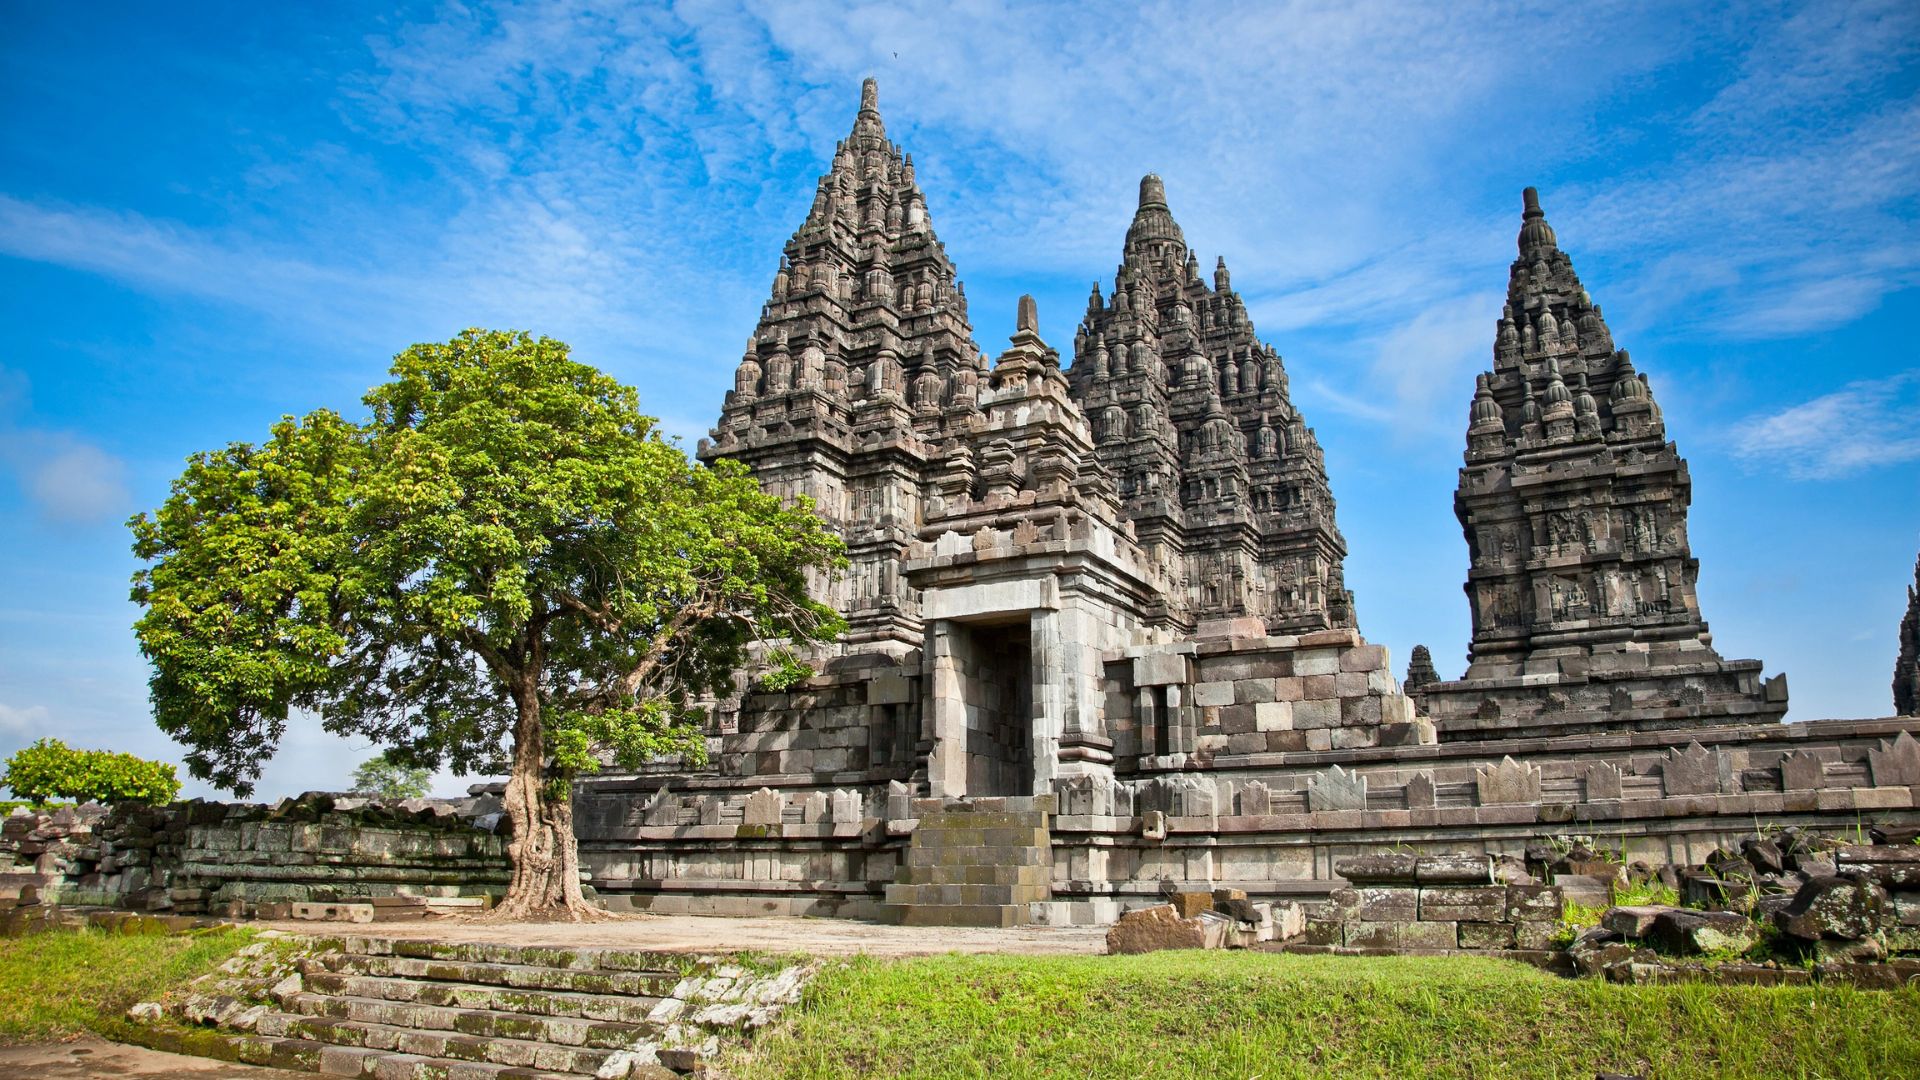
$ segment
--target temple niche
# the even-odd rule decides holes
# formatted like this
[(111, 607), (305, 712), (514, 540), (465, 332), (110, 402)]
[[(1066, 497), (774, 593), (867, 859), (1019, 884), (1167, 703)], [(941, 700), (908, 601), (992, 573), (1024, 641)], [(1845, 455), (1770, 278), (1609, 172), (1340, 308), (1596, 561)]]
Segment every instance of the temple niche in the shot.
[(1126, 517), (1151, 558), (1177, 567), (1175, 587), (1167, 599), (1171, 616), (1184, 626), (1209, 618), (1256, 617), (1272, 634), (1354, 627), (1353, 598), (1344, 583), (1345, 542), (1338, 531), (1322, 450), (1290, 399), (1286, 370), (1276, 349), (1260, 341), (1222, 258), (1207, 281), (1171, 214), (1161, 178), (1150, 174), (1141, 180), (1139, 201), (1109, 295), (1096, 283), (1076, 339), (1070, 379), (1075, 400), (1097, 421), (1100, 458), (1119, 486)]
[(1432, 682), (1411, 691), (1446, 739), (1607, 729), (1633, 730), (1778, 721), (1787, 709), (1784, 675), (1762, 681), (1759, 660), (1724, 661), (1714, 649), (1695, 593), (1698, 568), (1686, 531), (1691, 479), (1666, 430), (1648, 378), (1615, 343), (1600, 310), (1583, 287), (1540, 207), (1535, 190), (1528, 187), (1506, 305), (1497, 324), (1493, 370), (1477, 377), (1455, 506), (1469, 549), (1468, 597), (1472, 623), (1468, 670), (1460, 680)]

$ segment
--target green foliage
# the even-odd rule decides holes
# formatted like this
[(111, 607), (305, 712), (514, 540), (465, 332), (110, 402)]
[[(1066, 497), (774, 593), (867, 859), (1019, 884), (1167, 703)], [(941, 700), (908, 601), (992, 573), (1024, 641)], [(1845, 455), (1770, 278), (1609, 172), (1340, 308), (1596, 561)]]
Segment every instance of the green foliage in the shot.
[(59, 1038), (90, 1030), (111, 1037), (120, 1031), (125, 1010), (137, 1001), (152, 999), (166, 990), (207, 973), (251, 941), (252, 931), (228, 929), (193, 935), (118, 934), (98, 930), (56, 931), (0, 941), (0, 1043)]
[(326, 729), (382, 743), (409, 765), (498, 773), (525, 740), (558, 785), (608, 758), (628, 761), (670, 752), (701, 759), (699, 698), (726, 688), (753, 640), (828, 640), (844, 623), (808, 594), (809, 577), (842, 565), (841, 545), (804, 500), (783, 505), (735, 462), (703, 468), (659, 435), (631, 389), (570, 358), (565, 344), (520, 333), (471, 330), (444, 344), (416, 345), (395, 358), (391, 380), (365, 396), (372, 417), (357, 424), (325, 410), (275, 424), (269, 440), (195, 455), (159, 511), (132, 519), (135, 554), (148, 563), (134, 578), (133, 599), (145, 608), (135, 632), (155, 671), (149, 686), (158, 725), (188, 747), (189, 771), (245, 795), (297, 709), (318, 712)]
[(1555, 948), (1566, 948), (1584, 931), (1598, 925), (1605, 908), (1591, 907), (1568, 901), (1563, 908), (1562, 913), (1548, 942)]
[(768, 658), (773, 666), (755, 680), (753, 687), (756, 691), (775, 693), (784, 692), (804, 682), (816, 674), (815, 670), (788, 650), (780, 649), (772, 652)]
[(809, 985), (802, 1002), (726, 1067), (741, 1078), (940, 1077), (1218, 1077), (1471, 1080), (1488, 1077), (1581, 1080), (1609, 1071), (1662, 1080), (1920, 1076), (1920, 990), (1862, 991), (1849, 988), (1618, 984), (1561, 978), (1518, 963), (1461, 957), (1360, 958), (1178, 950), (1140, 956), (940, 956), (898, 961), (861, 959), (826, 969)]
[(354, 772), (351, 783), (353, 792), (382, 799), (399, 800), (424, 797), (428, 793), (432, 771), (424, 767), (410, 766), (394, 759), (391, 754), (384, 753), (362, 763)]
[(1636, 884), (1616, 881), (1612, 887), (1613, 900), (1616, 905), (1627, 906), (1680, 906), (1680, 895), (1675, 889), (1662, 883), (1659, 879), (1655, 878)]
[(55, 798), (76, 801), (166, 803), (177, 797), (181, 785), (173, 764), (146, 760), (130, 754), (108, 751), (71, 749), (58, 739), (44, 738), (15, 752), (7, 761), (0, 783), (26, 801), (40, 806)]

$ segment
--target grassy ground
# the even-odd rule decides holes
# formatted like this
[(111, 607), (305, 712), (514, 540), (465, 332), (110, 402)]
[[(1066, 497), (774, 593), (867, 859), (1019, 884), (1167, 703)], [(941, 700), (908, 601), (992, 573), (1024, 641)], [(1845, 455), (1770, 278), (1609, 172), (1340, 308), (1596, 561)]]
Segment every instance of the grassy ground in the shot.
[(88, 930), (49, 932), (22, 938), (0, 940), (0, 1044), (57, 1038), (88, 1030), (113, 1036), (127, 1007), (212, 969), (253, 938), (249, 931), (229, 930), (191, 936), (125, 935)]
[(1666, 1079), (1920, 1077), (1920, 991), (1683, 986), (1628, 987), (1559, 978), (1509, 962), (1456, 958), (1342, 958), (1243, 953), (1167, 952), (1133, 957), (952, 956), (905, 961), (862, 960), (823, 972), (799, 1007), (734, 1065), (742, 1077), (1166, 1077), (1509, 1078), (1589, 1080), (1603, 1070)]

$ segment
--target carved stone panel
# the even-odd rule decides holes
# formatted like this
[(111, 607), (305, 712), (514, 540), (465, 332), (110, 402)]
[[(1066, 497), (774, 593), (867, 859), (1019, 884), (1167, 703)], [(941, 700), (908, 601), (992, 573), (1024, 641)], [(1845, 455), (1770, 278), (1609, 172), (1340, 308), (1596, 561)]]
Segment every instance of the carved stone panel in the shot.
[(1310, 811), (1364, 810), (1366, 806), (1367, 782), (1365, 777), (1357, 773), (1348, 773), (1340, 765), (1336, 765), (1310, 783), (1306, 794)]
[(1670, 750), (1667, 759), (1661, 763), (1664, 792), (1668, 796), (1703, 795), (1719, 793), (1721, 785), (1720, 777), (1721, 765), (1719, 752), (1705, 748), (1695, 740), (1683, 750)]
[(1875, 787), (1920, 785), (1920, 741), (1916, 741), (1910, 733), (1903, 731), (1895, 738), (1868, 752), (1870, 767)]
[(1505, 756), (1498, 765), (1480, 768), (1476, 773), (1477, 800), (1480, 805), (1494, 805), (1536, 803), (1541, 800), (1542, 779), (1539, 767), (1516, 761), (1512, 756)]

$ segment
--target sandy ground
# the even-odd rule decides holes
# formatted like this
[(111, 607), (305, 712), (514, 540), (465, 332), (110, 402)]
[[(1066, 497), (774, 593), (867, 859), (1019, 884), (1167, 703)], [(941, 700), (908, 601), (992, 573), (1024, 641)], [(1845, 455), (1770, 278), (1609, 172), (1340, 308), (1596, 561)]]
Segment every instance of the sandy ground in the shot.
[(747, 918), (636, 914), (601, 923), (495, 924), (458, 917), (427, 921), (359, 924), (304, 921), (258, 922), (251, 925), (300, 934), (344, 935), (486, 943), (644, 949), (672, 951), (745, 950), (776, 953), (796, 952), (833, 956), (863, 954), (894, 957), (962, 953), (1001, 953), (1026, 955), (1099, 954), (1105, 951), (1105, 927), (1031, 927), (1007, 928), (906, 927), (841, 919), (782, 917)]
[(0, 1076), (22, 1080), (95, 1080), (109, 1077), (118, 1080), (311, 1080), (312, 1074), (249, 1066), (178, 1055), (104, 1041), (89, 1035), (67, 1042), (0, 1047)]

